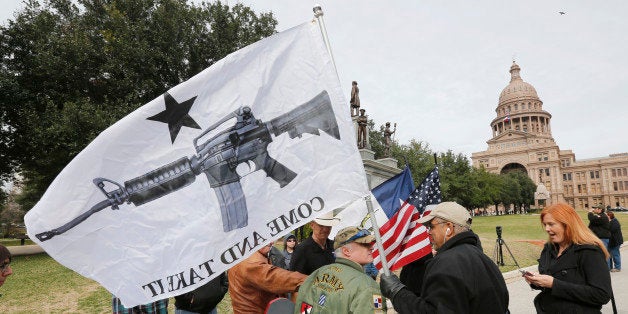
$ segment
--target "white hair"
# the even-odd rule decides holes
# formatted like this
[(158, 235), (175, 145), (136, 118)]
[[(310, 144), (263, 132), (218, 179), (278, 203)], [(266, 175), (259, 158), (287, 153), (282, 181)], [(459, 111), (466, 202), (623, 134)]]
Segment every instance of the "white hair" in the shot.
[(342, 249), (345, 247), (352, 251), (355, 249), (351, 246), (349, 245), (356, 243), (354, 242), (350, 242), (341, 246), (334, 251), (337, 258), (338, 257), (349, 259), (343, 252)]

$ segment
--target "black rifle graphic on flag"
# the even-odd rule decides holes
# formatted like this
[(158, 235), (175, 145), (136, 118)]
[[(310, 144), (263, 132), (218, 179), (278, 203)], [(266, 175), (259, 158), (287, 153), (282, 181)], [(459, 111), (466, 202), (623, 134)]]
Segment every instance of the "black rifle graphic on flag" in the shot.
[[(169, 194), (193, 183), (198, 175), (205, 174), (219, 201), (224, 232), (245, 227), (248, 223), (248, 212), (245, 198), (236, 168), (241, 162), (254, 162), (256, 171), (261, 169), (283, 188), (298, 175), (270, 156), (267, 149), (273, 138), (287, 132), (290, 138), (300, 137), (306, 133), (320, 136), (319, 129), (339, 140), (340, 136), (338, 126), (327, 90), (322, 92), (304, 104), (265, 123), (255, 118), (250, 107), (241, 107), (208, 128), (193, 141), (197, 154), (189, 158), (184, 157), (145, 174), (127, 181), (122, 185), (109, 179), (95, 178), (93, 182), (107, 198), (69, 222), (57, 228), (35, 235), (39, 240), (46, 241), (69, 230), (82, 222), (95, 213), (109, 207), (116, 210), (126, 202), (139, 206)], [(199, 144), (199, 139), (234, 117), (236, 121), (235, 125), (217, 134), (208, 140)], [(112, 191), (105, 190), (105, 181), (119, 187)]]

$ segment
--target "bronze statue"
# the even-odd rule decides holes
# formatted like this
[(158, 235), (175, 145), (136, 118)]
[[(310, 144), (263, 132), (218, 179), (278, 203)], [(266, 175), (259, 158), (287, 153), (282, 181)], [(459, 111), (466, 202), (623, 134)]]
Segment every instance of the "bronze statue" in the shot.
[(390, 122), (387, 122), (386, 125), (384, 132), (385, 144), (385, 151), (384, 153), (385, 157), (390, 157), (390, 148), (392, 144), (392, 140), (391, 137), (396, 131), (396, 122), (394, 125), (394, 130), (390, 131)]
[(350, 100), (351, 114), (352, 117), (357, 116), (360, 109), (359, 89), (356, 81), (353, 81), (352, 84), (351, 96)]
[(358, 148), (366, 148), (367, 141), (366, 137), (367, 132), (366, 131), (368, 122), (368, 118), (365, 114), (365, 109), (361, 109), (359, 110), (360, 114), (357, 119), (358, 129)]

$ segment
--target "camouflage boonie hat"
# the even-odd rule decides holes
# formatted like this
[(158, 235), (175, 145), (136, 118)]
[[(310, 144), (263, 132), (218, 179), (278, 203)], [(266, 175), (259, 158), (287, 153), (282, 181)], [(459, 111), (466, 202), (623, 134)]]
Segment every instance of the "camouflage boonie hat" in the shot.
[(597, 204), (595, 205), (591, 208), (598, 209), (602, 209), (604, 208), (602, 204)]
[(334, 249), (338, 249), (340, 247), (352, 242), (361, 243), (371, 243), (375, 241), (375, 237), (366, 229), (362, 229), (355, 227), (346, 227), (339, 231), (336, 235), (334, 239)]

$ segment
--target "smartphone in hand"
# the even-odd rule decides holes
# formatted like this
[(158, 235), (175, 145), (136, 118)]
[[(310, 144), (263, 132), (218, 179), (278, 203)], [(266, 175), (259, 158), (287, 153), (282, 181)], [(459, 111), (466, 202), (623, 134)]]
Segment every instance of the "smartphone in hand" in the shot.
[(522, 273), (522, 277), (530, 276), (534, 276), (535, 275), (531, 273), (531, 272), (523, 270), (518, 270)]

